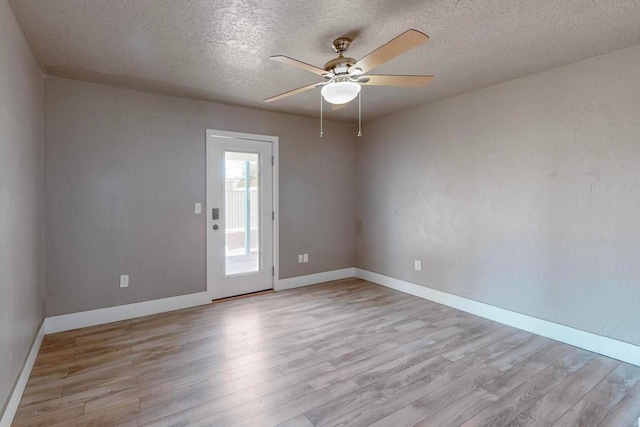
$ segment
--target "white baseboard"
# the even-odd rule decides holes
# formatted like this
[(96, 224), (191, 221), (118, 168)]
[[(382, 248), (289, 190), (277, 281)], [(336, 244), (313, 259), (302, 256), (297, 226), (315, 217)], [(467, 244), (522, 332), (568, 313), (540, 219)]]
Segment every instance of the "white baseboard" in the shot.
[[(211, 303), (211, 296), (206, 292), (199, 292), (180, 296), (92, 310), (49, 317), (45, 319), (44, 326), (46, 334), (61, 332), (84, 327), (92, 326), (175, 310)], [(278, 280), (274, 281), (274, 290), (279, 291), (289, 289), (351, 277), (355, 277), (354, 268), (346, 268), (339, 270), (335, 270), (297, 277)]]
[(4, 411), (0, 420), (0, 427), (10, 427), (12, 423), (35, 362), (42, 342), (45, 334), (44, 320), (43, 321), (35, 338), (28, 356), (10, 396)]
[(92, 326), (160, 313), (182, 309), (211, 303), (211, 299), (207, 292), (196, 293), (160, 299), (92, 310), (49, 317), (45, 318), (44, 327), (45, 333), (48, 334), (66, 331), (84, 327)]
[(408, 282), (365, 270), (354, 268), (356, 277), (366, 280), (406, 293), (426, 299), (507, 325), (574, 346), (610, 357), (629, 363), (640, 366), (640, 347), (632, 344), (580, 330), (494, 306)]
[(354, 267), (344, 268), (346, 269), (335, 270), (290, 278), (277, 280), (274, 284), (274, 290), (278, 291), (306, 286), (325, 282), (355, 277)]
[[(211, 297), (206, 291), (192, 294), (98, 309), (55, 316), (45, 318), (35, 339), (27, 359), (0, 421), (0, 427), (10, 427), (19, 404), (45, 334), (51, 334), (86, 327), (135, 318), (153, 314), (177, 310), (211, 303)], [(355, 277), (354, 268), (342, 269), (280, 280), (274, 283), (274, 290), (285, 290), (344, 278)]]
[[(274, 290), (278, 291), (352, 277), (357, 277), (406, 293), (426, 299), (517, 328), (636, 365), (640, 366), (640, 346), (631, 344), (540, 319), (408, 282), (358, 268), (346, 268), (325, 272), (278, 280), (274, 284)], [(27, 359), (0, 421), (0, 427), (7, 427), (11, 425), (45, 334), (54, 333), (165, 312), (211, 303), (211, 298), (207, 291), (180, 296), (51, 317), (45, 319), (35, 339)]]

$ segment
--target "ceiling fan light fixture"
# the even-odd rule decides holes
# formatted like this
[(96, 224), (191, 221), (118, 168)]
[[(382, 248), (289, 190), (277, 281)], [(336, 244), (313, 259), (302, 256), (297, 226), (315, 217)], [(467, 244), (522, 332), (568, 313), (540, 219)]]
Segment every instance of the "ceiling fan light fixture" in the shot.
[(326, 101), (332, 104), (344, 104), (353, 100), (359, 94), (361, 87), (359, 84), (351, 81), (336, 81), (328, 83), (322, 87), (321, 94)]

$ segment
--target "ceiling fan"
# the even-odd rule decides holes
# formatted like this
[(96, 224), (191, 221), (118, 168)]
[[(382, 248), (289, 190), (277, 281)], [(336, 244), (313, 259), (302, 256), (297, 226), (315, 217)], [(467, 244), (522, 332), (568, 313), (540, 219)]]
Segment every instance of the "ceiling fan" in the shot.
[(383, 45), (358, 61), (344, 56), (351, 43), (349, 38), (338, 38), (333, 41), (332, 46), (338, 56), (328, 62), (321, 68), (282, 55), (270, 56), (271, 60), (299, 68), (324, 77), (326, 81), (315, 83), (297, 88), (266, 99), (263, 102), (273, 102), (323, 85), (321, 92), (323, 98), (337, 109), (345, 105), (354, 99), (360, 93), (361, 85), (392, 86), (418, 87), (428, 84), (435, 76), (425, 75), (379, 75), (367, 74), (368, 72), (405, 52), (418, 46), (429, 40), (427, 35), (414, 29), (410, 29)]

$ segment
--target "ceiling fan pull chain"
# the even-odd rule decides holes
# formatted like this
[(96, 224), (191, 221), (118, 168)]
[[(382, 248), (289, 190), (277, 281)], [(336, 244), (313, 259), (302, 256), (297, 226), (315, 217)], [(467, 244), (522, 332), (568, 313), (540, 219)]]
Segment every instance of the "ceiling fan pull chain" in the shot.
[(321, 93), (320, 98), (320, 135), (318, 136), (322, 137), (323, 135), (323, 98)]
[(361, 97), (362, 91), (361, 89), (358, 95), (358, 126), (359, 124), (358, 132), (357, 136), (360, 137), (362, 136), (361, 127)]

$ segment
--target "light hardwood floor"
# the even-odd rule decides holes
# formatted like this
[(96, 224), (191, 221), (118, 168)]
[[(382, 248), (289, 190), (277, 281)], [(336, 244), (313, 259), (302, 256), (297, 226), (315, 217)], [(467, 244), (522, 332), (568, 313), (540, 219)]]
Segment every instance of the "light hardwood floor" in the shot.
[(398, 427), (408, 425), (436, 426), (523, 425), (548, 426), (636, 426), (640, 410), (640, 368), (357, 279), (346, 280), (264, 295), (46, 336), (15, 419), (16, 426), (139, 425), (182, 426), (305, 426), (368, 425)]

